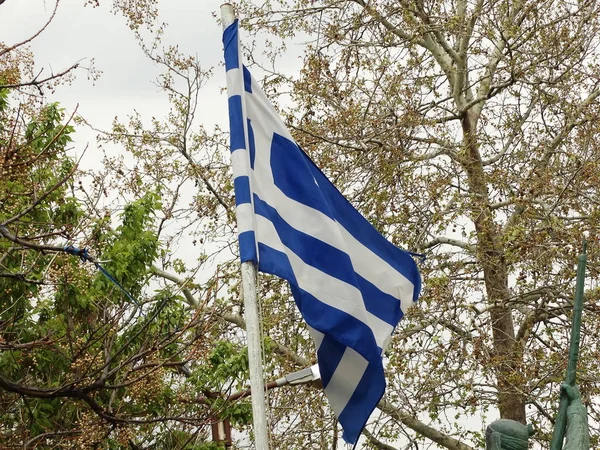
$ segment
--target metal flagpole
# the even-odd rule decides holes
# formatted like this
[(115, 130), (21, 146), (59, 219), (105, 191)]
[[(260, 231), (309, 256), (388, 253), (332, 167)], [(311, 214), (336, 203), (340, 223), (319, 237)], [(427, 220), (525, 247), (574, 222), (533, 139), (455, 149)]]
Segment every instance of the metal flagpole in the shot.
[(254, 262), (244, 262), (241, 266), (243, 296), (244, 300), (249, 363), (250, 383), (252, 395), (252, 402), (253, 420), (256, 448), (258, 450), (269, 450), (266, 415), (266, 406), (265, 387), (262, 363), (261, 341), (256, 289), (257, 270)]
[[(265, 388), (262, 361), (260, 328), (256, 290), (257, 270), (254, 262), (249, 261), (241, 263), (242, 292), (244, 301), (249, 364), (250, 382), (252, 394), (252, 405), (255, 442), (257, 450), (269, 450), (269, 445), (267, 429), (266, 412)], [(232, 4), (226, 3), (221, 6), (221, 14), (224, 30), (235, 21), (235, 13)]]

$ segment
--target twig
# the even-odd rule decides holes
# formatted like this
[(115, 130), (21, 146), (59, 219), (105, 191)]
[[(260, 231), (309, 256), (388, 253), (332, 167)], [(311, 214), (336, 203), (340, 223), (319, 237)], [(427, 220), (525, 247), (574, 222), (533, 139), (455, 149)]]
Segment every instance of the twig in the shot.
[(48, 20), (45, 24), (39, 31), (29, 38), (16, 44), (1, 51), (0, 52), (0, 57), (9, 52), (15, 50), (15, 49), (28, 43), (39, 36), (47, 28), (54, 18), (56, 14), (59, 4), (60, 0), (56, 0), (53, 12)]

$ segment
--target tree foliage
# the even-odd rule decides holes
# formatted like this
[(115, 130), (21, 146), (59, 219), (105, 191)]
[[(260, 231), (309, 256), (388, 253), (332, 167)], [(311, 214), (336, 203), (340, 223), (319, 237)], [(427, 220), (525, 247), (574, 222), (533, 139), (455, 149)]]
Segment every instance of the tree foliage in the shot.
[[(85, 148), (75, 140), (76, 111), (68, 114), (56, 103), (49, 103), (44, 94), (56, 84), (67, 81), (76, 65), (45, 80), (34, 75), (34, 56), (26, 47), (28, 41), (0, 47), (0, 257), (0, 438), (2, 448), (178, 448), (190, 450), (219, 447), (207, 441), (211, 422), (228, 418), (235, 426), (244, 427), (249, 421), (248, 403), (244, 400), (232, 404), (212, 395), (224, 385), (239, 387), (247, 371), (241, 349), (228, 343), (214, 347), (220, 336), (212, 305), (201, 301), (186, 303), (179, 287), (151, 286), (152, 264), (167, 256), (168, 242), (161, 242), (161, 226), (172, 206), (161, 201), (168, 178), (148, 189), (139, 189), (144, 182), (136, 173), (127, 173), (128, 182), (122, 186), (109, 174), (110, 162), (100, 170), (81, 171), (76, 151), (85, 156)], [(196, 288), (190, 282), (185, 295)]]

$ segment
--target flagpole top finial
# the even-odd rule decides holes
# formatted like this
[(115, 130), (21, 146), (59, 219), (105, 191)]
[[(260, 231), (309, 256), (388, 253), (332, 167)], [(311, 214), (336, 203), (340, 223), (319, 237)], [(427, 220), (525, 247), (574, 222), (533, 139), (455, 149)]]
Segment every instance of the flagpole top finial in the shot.
[(220, 6), (221, 12), (221, 16), (223, 23), (223, 28), (225, 29), (235, 21), (235, 13), (233, 5), (230, 3), (225, 3)]

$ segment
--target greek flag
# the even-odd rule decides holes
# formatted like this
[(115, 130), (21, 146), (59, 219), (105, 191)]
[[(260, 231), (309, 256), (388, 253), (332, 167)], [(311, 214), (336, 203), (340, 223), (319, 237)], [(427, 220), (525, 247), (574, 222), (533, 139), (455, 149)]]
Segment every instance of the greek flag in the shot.
[(230, 139), (241, 261), (256, 261), (260, 271), (284, 278), (290, 283), (294, 298), (316, 345), (319, 368), (326, 396), (344, 431), (343, 436), (348, 443), (355, 444), (370, 415), (383, 395), (385, 387), (382, 353), (403, 313), (417, 300), (421, 283), (417, 267), (411, 256), (388, 242), (365, 218), (360, 215), (296, 144), (275, 110), (241, 61), (237, 20), (223, 32), (230, 122)]

